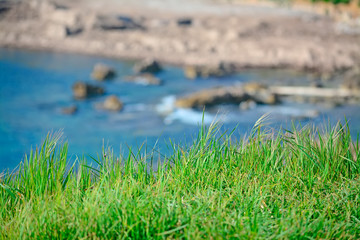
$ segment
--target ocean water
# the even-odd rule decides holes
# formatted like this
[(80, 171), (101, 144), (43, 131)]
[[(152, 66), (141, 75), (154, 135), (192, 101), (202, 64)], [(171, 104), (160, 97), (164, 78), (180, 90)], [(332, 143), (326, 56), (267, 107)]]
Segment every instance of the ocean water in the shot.
[[(289, 126), (292, 120), (314, 110), (319, 111), (320, 115), (314, 118), (302, 118), (301, 124), (325, 124), (329, 121), (333, 123), (347, 116), (353, 135), (360, 131), (360, 108), (354, 105), (335, 108), (326, 108), (322, 105), (285, 103), (277, 106), (259, 106), (249, 111), (240, 111), (238, 106), (226, 105), (208, 109), (204, 112), (187, 109), (176, 109), (173, 104), (176, 97), (202, 89), (217, 86), (239, 84), (255, 80), (272, 83), (291, 82), (305, 84), (309, 81), (306, 75), (285, 71), (248, 71), (224, 78), (199, 79), (192, 81), (186, 79), (181, 68), (164, 65), (164, 71), (157, 75), (164, 83), (160, 86), (145, 86), (123, 81), (124, 77), (133, 74), (132, 68), (135, 62), (72, 54), (27, 51), (23, 50), (0, 49), (0, 170), (16, 167), (31, 148), (39, 146), (49, 132), (63, 131), (63, 141), (69, 142), (69, 157), (74, 160), (83, 156), (95, 156), (101, 152), (103, 146), (112, 148), (116, 154), (126, 153), (128, 148), (148, 150), (155, 149), (165, 154), (171, 154), (170, 141), (176, 144), (190, 143), (196, 136), (202, 121), (207, 125), (215, 120), (221, 122), (223, 131), (236, 128), (234, 137), (241, 137), (250, 131), (256, 120), (266, 113), (270, 113), (269, 120), (270, 126)], [(81, 101), (73, 100), (71, 85), (80, 80), (102, 86), (106, 89), (106, 95)], [(104, 63), (113, 67), (117, 73), (117, 78), (100, 84), (89, 77), (95, 63)], [(123, 111), (115, 113), (95, 109), (96, 104), (103, 101), (107, 95), (116, 94), (124, 103)], [(61, 108), (72, 105), (78, 106), (78, 112), (73, 115), (62, 115)]]

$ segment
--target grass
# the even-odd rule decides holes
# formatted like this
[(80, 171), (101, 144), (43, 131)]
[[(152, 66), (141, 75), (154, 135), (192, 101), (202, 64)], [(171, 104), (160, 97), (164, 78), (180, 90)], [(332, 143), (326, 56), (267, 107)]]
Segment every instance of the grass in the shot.
[(3, 173), (0, 184), (0, 239), (360, 239), (360, 153), (359, 142), (351, 138), (348, 127), (340, 124), (324, 131), (311, 127), (276, 132), (266, 127), (259, 120), (249, 137), (236, 141), (232, 140), (231, 133), (220, 135), (216, 125), (201, 128), (197, 138), (191, 146), (182, 147), (173, 145), (173, 155), (164, 159), (164, 164), (155, 168), (150, 166), (152, 155), (131, 154), (127, 157), (115, 157), (109, 150), (94, 160), (98, 166), (88, 166), (83, 159), (70, 166), (67, 154), (67, 144), (59, 144), (59, 135), (49, 136), (41, 147), (33, 151), (13, 173)]

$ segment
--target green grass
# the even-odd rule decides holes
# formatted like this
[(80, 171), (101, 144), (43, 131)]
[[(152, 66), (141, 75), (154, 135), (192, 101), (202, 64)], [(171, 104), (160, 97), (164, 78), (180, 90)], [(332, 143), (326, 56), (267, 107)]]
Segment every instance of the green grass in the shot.
[(248, 138), (235, 141), (228, 134), (220, 135), (217, 125), (213, 125), (207, 129), (202, 127), (197, 138), (190, 147), (173, 146), (173, 155), (164, 159), (164, 164), (155, 168), (150, 167), (152, 155), (130, 154), (127, 158), (113, 156), (110, 150), (95, 160), (99, 166), (87, 166), (84, 159), (72, 165), (68, 165), (67, 144), (60, 144), (58, 135), (48, 138), (40, 148), (32, 152), (14, 172), (3, 174), (0, 187), (0, 239), (360, 239), (360, 148), (357, 140), (351, 139), (348, 127), (340, 124), (333, 128), (323, 131), (310, 127), (277, 132), (266, 128), (259, 121)]

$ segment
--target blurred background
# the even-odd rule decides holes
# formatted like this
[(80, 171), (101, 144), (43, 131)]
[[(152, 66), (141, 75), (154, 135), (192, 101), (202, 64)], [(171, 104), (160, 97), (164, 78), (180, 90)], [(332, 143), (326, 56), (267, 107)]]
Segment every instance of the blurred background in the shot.
[(297, 0), (266, 1), (214, 0), (79, 0), (75, 1), (65, 0), (0, 0), (0, 170), (16, 167), (30, 149), (39, 145), (49, 132), (63, 131), (64, 139), (69, 142), (69, 157), (74, 160), (85, 155), (95, 156), (101, 152), (103, 146), (112, 148), (116, 154), (127, 153), (129, 148), (160, 152), (165, 155), (171, 153), (171, 144), (190, 144), (197, 134), (201, 124), (210, 125), (214, 120), (222, 124), (222, 131), (236, 129), (233, 135), (235, 141), (249, 134), (254, 123), (265, 114), (269, 114), (267, 122), (273, 128), (289, 128), (293, 123), (299, 127), (309, 124), (320, 126), (348, 120), (352, 135), (356, 137), (360, 129), (360, 0), (339, 0), (319, 1)]

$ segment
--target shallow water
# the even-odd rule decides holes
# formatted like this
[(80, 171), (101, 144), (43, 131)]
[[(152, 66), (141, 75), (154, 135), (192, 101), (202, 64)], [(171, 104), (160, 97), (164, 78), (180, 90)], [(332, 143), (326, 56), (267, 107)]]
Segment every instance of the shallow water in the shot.
[[(91, 56), (18, 50), (0, 49), (0, 170), (17, 166), (25, 154), (29, 152), (30, 148), (39, 145), (48, 132), (62, 130), (65, 138), (69, 143), (69, 151), (71, 159), (75, 160), (77, 156), (100, 154), (103, 145), (112, 147), (115, 153), (126, 152), (128, 147), (139, 148), (144, 142), (150, 150), (156, 143), (156, 148), (168, 154), (169, 139), (176, 143), (190, 142), (196, 135), (203, 116), (202, 112), (186, 109), (175, 109), (172, 103), (175, 97), (204, 88), (221, 85), (239, 84), (253, 80), (275, 83), (284, 81), (305, 84), (308, 80), (306, 76), (286, 71), (248, 71), (227, 78), (190, 81), (185, 79), (181, 69), (173, 66), (165, 66), (165, 70), (157, 76), (163, 80), (163, 86), (145, 86), (121, 81), (124, 76), (132, 74), (133, 62), (128, 62)], [(302, 119), (301, 124), (312, 123), (316, 124), (343, 120), (346, 114), (354, 136), (360, 131), (360, 108), (356, 106), (348, 106), (331, 109), (327, 109), (320, 105), (286, 103), (278, 106), (260, 106), (248, 111), (239, 111), (238, 106), (227, 105), (207, 110), (204, 116), (204, 122), (208, 124), (217, 119), (222, 122), (224, 129), (231, 129), (237, 126), (234, 137), (239, 137), (250, 130), (257, 119), (266, 113), (271, 113), (269, 122), (274, 126), (288, 126), (292, 120), (310, 110), (320, 110), (320, 116), (312, 119)], [(107, 92), (105, 96), (79, 101), (73, 100), (71, 88), (77, 80), (81, 80), (104, 86)], [(118, 75), (113, 81), (98, 84), (90, 78), (92, 67), (100, 61), (115, 68)], [(118, 113), (96, 110), (93, 106), (111, 94), (116, 94), (125, 104), (124, 110)], [(61, 107), (78, 105), (78, 113), (70, 116), (61, 114)]]

